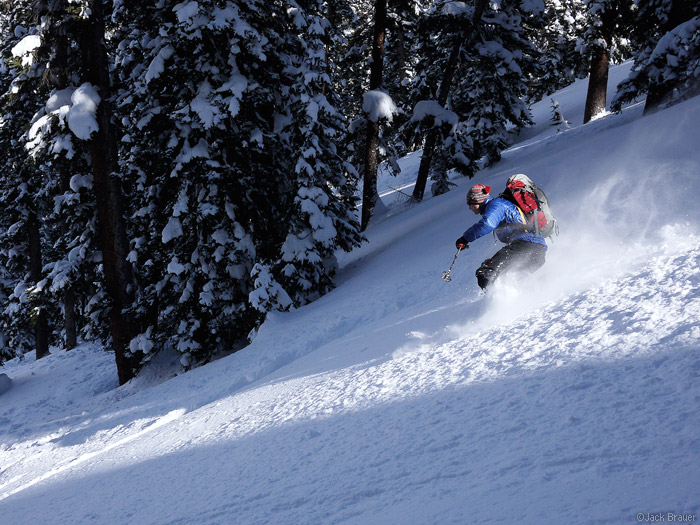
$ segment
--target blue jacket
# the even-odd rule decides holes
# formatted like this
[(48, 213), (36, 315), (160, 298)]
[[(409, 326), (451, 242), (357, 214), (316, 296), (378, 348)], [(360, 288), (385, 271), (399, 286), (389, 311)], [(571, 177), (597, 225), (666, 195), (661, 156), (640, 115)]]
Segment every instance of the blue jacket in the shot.
[(502, 242), (507, 244), (519, 240), (537, 243), (547, 246), (543, 237), (533, 232), (523, 231), (522, 225), (524, 221), (519, 209), (512, 203), (502, 198), (496, 198), (488, 197), (481, 208), (481, 219), (463, 233), (463, 237), (470, 243), (479, 238), (490, 233), (495, 230), (497, 238)]

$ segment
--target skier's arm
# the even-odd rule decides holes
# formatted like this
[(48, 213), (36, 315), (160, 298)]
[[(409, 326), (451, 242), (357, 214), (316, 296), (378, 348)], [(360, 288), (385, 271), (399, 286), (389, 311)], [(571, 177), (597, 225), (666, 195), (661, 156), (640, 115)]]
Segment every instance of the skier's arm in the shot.
[(505, 218), (506, 210), (504, 206), (497, 202), (492, 201), (479, 221), (464, 232), (463, 237), (467, 242), (471, 242), (493, 231)]

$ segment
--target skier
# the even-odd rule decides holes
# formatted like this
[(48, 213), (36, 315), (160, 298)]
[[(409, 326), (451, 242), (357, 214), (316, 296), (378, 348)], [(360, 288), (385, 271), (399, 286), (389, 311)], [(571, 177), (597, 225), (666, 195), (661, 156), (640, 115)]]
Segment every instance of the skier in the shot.
[(493, 232), (500, 241), (507, 244), (492, 257), (484, 261), (476, 272), (478, 285), (483, 289), (490, 285), (503, 272), (521, 272), (532, 273), (544, 264), (547, 247), (544, 237), (526, 229), (524, 216), (521, 210), (513, 203), (501, 197), (494, 198), (490, 197), (490, 187), (478, 183), (470, 189), (467, 195), (467, 204), (473, 213), (482, 217), (478, 222), (466, 230), (462, 236), (458, 238), (455, 244), (458, 249), (466, 249), (470, 243), (483, 236)]

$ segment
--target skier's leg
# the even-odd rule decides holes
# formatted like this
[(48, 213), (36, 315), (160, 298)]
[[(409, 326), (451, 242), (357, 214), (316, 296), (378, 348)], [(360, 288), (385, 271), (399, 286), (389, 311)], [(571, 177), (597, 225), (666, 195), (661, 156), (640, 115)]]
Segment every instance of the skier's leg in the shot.
[(511, 245), (506, 245), (490, 258), (484, 261), (483, 262), (476, 272), (477, 282), (480, 287), (484, 289), (495, 281), (495, 280), (506, 267), (508, 262), (513, 256)]
[(534, 272), (545, 264), (546, 247), (538, 243), (523, 241), (516, 241), (511, 244), (513, 256), (509, 265), (509, 271), (515, 271), (529, 274)]
[(487, 260), (477, 269), (476, 273), (477, 283), (481, 289), (485, 289), (491, 282), (495, 277), (492, 270), (487, 266), (490, 260)]
[(516, 241), (500, 249), (492, 258), (485, 260), (476, 272), (477, 281), (482, 290), (494, 282), (498, 276), (505, 272), (518, 271), (522, 271), (528, 273), (532, 273), (543, 265), (545, 261), (546, 248), (540, 244), (524, 241)]

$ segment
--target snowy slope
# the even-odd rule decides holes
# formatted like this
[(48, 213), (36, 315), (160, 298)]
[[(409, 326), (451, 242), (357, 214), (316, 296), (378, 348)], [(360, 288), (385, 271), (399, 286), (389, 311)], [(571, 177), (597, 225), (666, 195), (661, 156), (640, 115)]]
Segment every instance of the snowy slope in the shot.
[[(9, 362), (0, 369), (14, 380), (11, 388), (0, 397), (0, 523), (592, 523), (633, 523), (654, 518), (653, 513), (700, 515), (700, 260), (698, 192), (700, 97), (642, 120), (640, 105), (581, 126), (572, 118), (585, 96), (585, 81), (556, 96), (573, 128), (559, 135), (549, 124), (549, 99), (532, 108), (540, 125), (504, 154), (503, 161), (447, 194), (408, 209), (392, 189), (409, 183), (418, 157), (405, 158), (403, 178), (383, 180), (383, 199), (389, 211), (368, 230), (369, 244), (343, 257), (338, 289), (296, 312), (272, 316), (247, 349), (159, 384), (168, 362), (118, 389), (111, 355), (89, 345), (69, 353), (58, 351), (42, 361)], [(546, 266), (517, 290), (506, 282), (482, 298), (472, 275), (479, 262), (497, 249), (491, 237), (480, 240), (458, 258), (449, 284), (439, 278), (454, 256), (454, 240), (475, 220), (464, 204), (465, 189), (477, 181), (501, 187), (510, 173), (526, 172), (547, 191), (563, 231), (551, 245)], [(624, 78), (626, 65), (612, 70), (612, 78)]]

